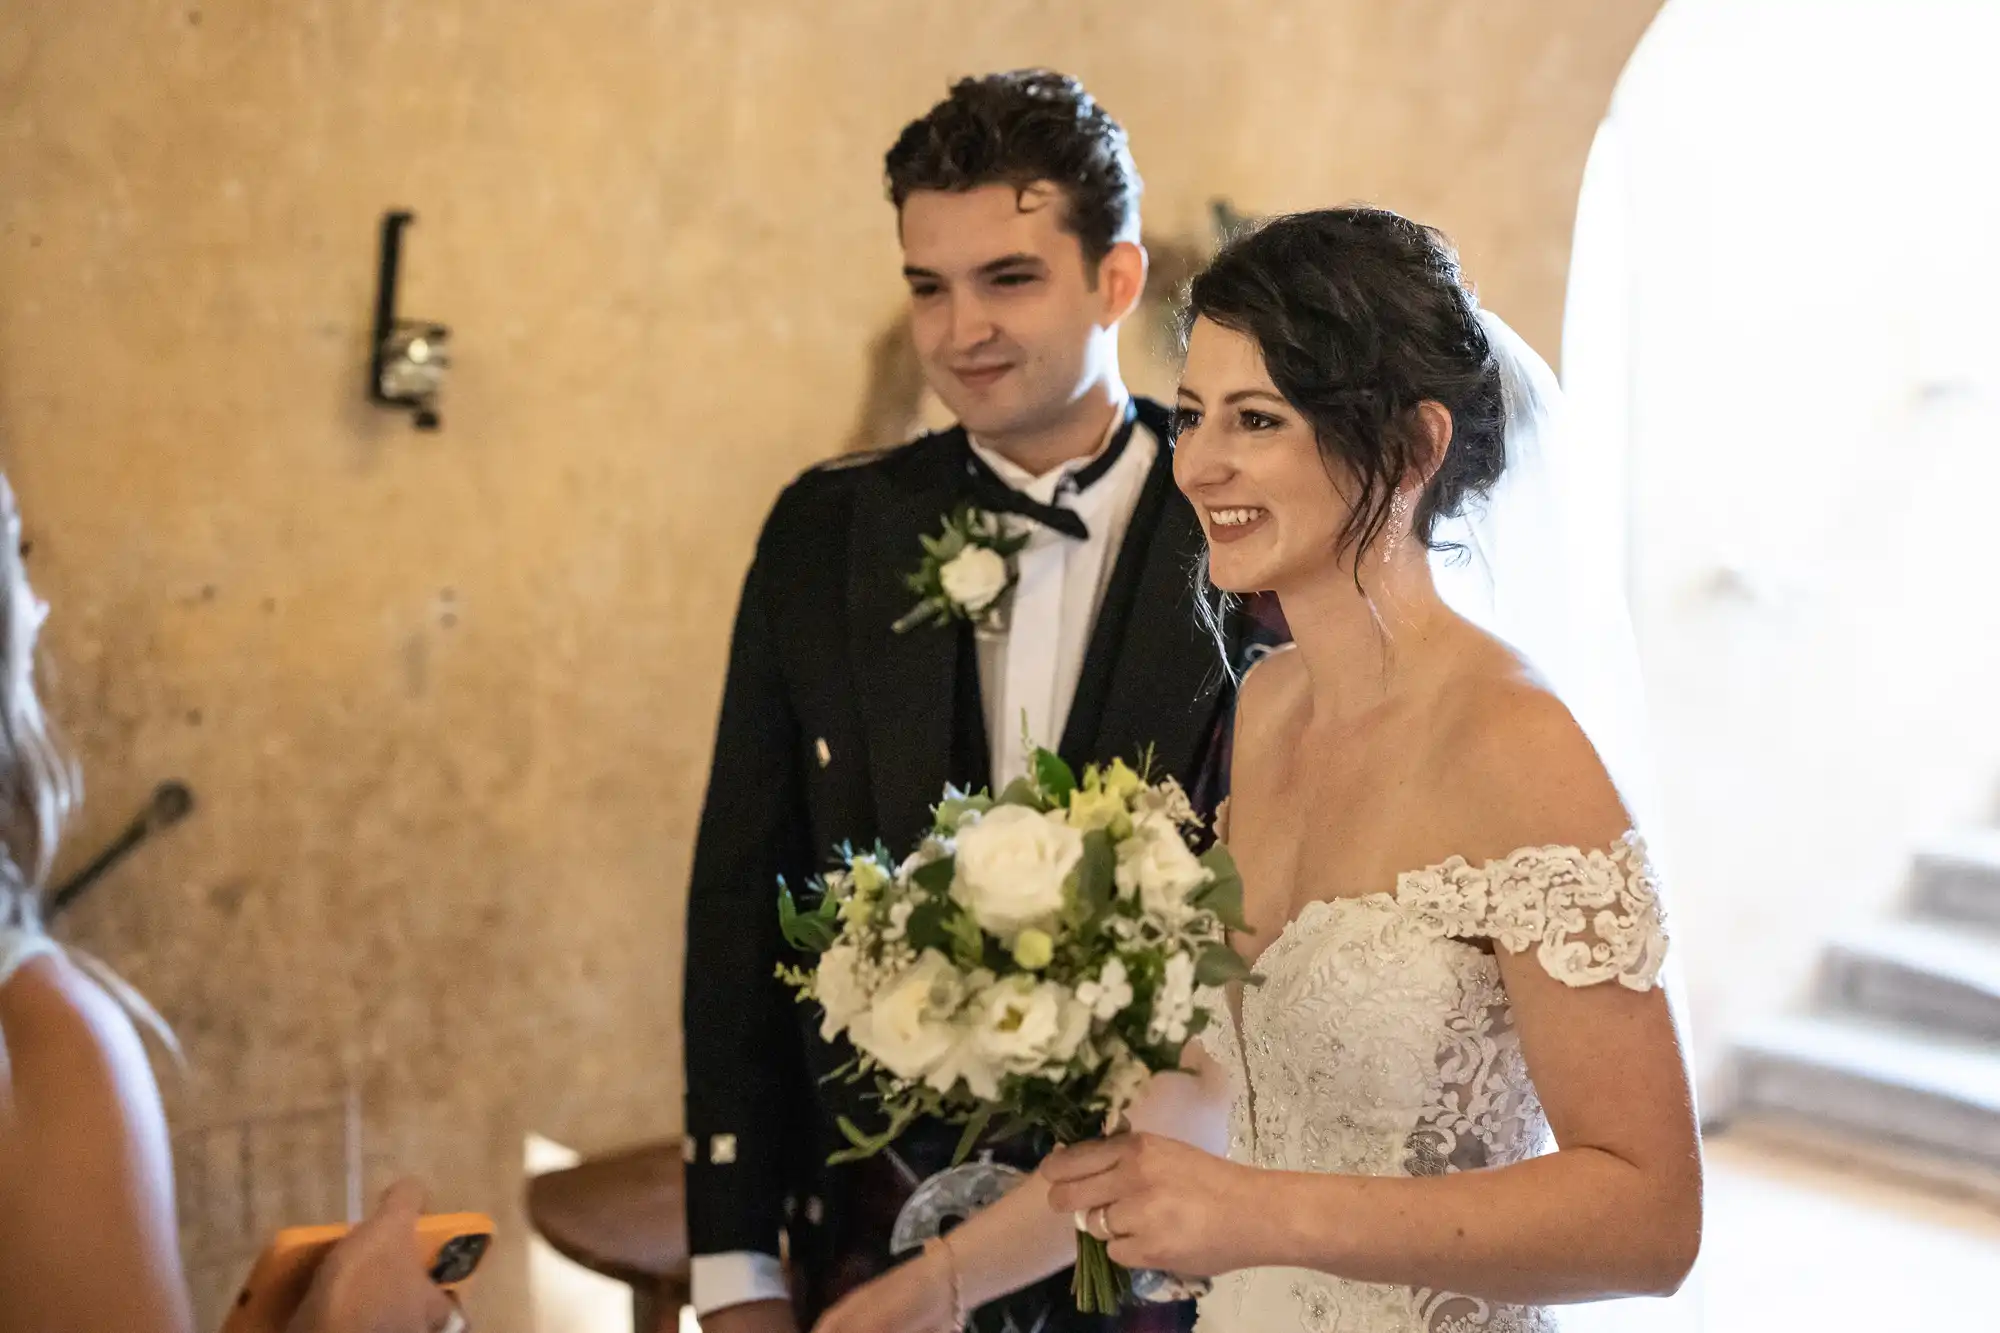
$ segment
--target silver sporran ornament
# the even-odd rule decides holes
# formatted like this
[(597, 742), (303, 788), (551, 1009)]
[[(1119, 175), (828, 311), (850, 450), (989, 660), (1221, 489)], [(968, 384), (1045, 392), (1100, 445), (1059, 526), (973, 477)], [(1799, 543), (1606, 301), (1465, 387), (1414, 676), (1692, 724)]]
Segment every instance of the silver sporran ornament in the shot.
[(897, 1216), (890, 1239), (891, 1252), (898, 1255), (922, 1248), (924, 1243), (990, 1206), (1018, 1185), (1027, 1174), (1016, 1168), (992, 1161), (990, 1152), (973, 1161), (942, 1171), (919, 1184)]

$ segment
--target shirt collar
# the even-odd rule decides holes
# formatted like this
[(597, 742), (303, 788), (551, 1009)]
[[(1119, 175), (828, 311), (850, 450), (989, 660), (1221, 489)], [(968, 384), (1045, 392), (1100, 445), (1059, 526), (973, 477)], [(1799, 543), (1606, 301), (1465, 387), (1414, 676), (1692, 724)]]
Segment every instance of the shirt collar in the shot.
[(1117, 432), (1124, 423), (1129, 410), (1129, 397), (1122, 397), (1115, 403), (1111, 417), (1097, 448), (1088, 455), (1069, 460), (1039, 475), (1033, 474), (967, 433), (968, 443), (975, 454), (1009, 487), (1042, 503), (1051, 503), (1064, 480), (1083, 470), (1105, 453)]

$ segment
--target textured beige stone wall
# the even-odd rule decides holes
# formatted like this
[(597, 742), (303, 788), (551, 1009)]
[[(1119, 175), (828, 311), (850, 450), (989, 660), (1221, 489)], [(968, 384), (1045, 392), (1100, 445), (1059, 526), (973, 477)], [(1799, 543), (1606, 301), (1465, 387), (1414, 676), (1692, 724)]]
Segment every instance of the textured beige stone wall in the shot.
[[(87, 761), (93, 801), (73, 853), (109, 834), (161, 776), (191, 781), (201, 813), (77, 911), (68, 932), (124, 969), (179, 1027), (191, 1061), (172, 1108), (189, 1125), (322, 1098), (351, 1075), (364, 1101), (370, 1187), (396, 1166), (424, 1169), (446, 1203), (496, 1211), (518, 1241), (518, 1164), (528, 1128), (591, 1150), (673, 1130), (679, 1121), (677, 983), (682, 885), (736, 586), (761, 512), (792, 472), (841, 446), (860, 408), (868, 345), (898, 304), (893, 232), (877, 179), (881, 149), (956, 73), (1042, 62), (1082, 75), (1132, 130), (1154, 233), (1199, 236), (1214, 195), (1253, 213), (1362, 197), (1400, 207), (1455, 232), (1489, 300), (1553, 352), (1576, 187), (1592, 131), (1655, 1), (1103, 0), (1087, 5), (876, 0), (826, 7), (767, 0), (569, 0), (559, 5), (380, 0), (6, 0), (0, 11), (0, 456), (26, 503), (36, 579), (53, 602), (51, 699)], [(424, 435), (360, 398), (379, 214), (414, 207), (405, 309), (452, 325), (456, 363), (441, 434)], [(481, 1289), (482, 1328), (523, 1328), (521, 1249), (503, 1249)]]

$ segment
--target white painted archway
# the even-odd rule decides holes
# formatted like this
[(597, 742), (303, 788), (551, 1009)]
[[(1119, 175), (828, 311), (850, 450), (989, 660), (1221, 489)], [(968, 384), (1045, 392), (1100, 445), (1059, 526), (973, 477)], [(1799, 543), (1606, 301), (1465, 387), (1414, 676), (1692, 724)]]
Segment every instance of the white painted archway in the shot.
[(1702, 1071), (1709, 1074), (1729, 1033), (1795, 1001), (1827, 934), (1865, 921), (1896, 896), (1913, 839), (2000, 815), (2000, 196), (1999, 6), (1977, 0), (1670, 0), (1624, 73), (1591, 159), (1579, 211), (1563, 352), (1565, 383), (1631, 503), (1609, 555), (1626, 560), (1661, 754), (1676, 891)]

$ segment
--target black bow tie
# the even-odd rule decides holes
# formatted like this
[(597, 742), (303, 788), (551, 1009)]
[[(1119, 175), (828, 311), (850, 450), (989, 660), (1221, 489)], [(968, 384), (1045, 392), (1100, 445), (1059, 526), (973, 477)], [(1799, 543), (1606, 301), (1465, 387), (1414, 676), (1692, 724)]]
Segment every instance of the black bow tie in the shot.
[[(1007, 485), (977, 454), (968, 450), (967, 466), (973, 503), (987, 512), (1012, 514), (1035, 521), (1065, 536), (1081, 541), (1089, 539), (1089, 530), (1083, 519), (1071, 509), (1038, 501)], [(1122, 455), (1133, 434), (1137, 419), (1135, 408), (1128, 399), (1122, 422), (1101, 455), (1071, 478), (1058, 490), (1080, 495), (1106, 476)]]

